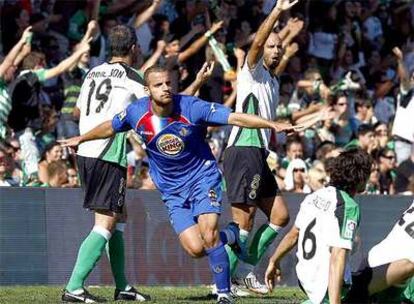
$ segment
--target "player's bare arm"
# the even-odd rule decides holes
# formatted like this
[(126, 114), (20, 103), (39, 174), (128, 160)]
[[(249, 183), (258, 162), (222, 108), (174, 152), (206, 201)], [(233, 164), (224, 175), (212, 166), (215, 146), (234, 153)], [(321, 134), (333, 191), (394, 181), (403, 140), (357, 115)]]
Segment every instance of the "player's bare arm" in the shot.
[(273, 129), (277, 132), (293, 132), (297, 130), (302, 128), (302, 126), (293, 126), (288, 123), (280, 123), (272, 121), (267, 120), (255, 115), (243, 113), (231, 113), (228, 120), (228, 124), (248, 128), (269, 128)]
[(283, 11), (288, 10), (300, 0), (293, 0), (295, 1), (287, 0), (279, 0), (276, 5), (269, 15), (261, 25), (258, 30), (249, 51), (247, 55), (247, 63), (249, 68), (253, 69), (262, 55), (264, 46), (267, 39), (273, 29), (276, 22), (280, 17)]
[(331, 250), (330, 264), (329, 271), (329, 281), (328, 286), (329, 302), (333, 304), (337, 304), (341, 303), (341, 293), (343, 282), (345, 268), (346, 258), (348, 250), (343, 248), (333, 247)]
[(289, 232), (285, 236), (277, 247), (274, 253), (270, 259), (267, 269), (265, 273), (265, 282), (270, 291), (272, 291), (275, 282), (275, 278), (278, 283), (281, 279), (281, 271), (279, 263), (287, 253), (289, 253), (296, 245), (298, 241), (299, 235), (299, 229), (294, 225)]
[(63, 147), (75, 147), (84, 142), (92, 140), (101, 139), (112, 137), (115, 133), (115, 132), (112, 127), (112, 120), (109, 120), (99, 125), (93, 129), (86, 133), (82, 135), (59, 141)]

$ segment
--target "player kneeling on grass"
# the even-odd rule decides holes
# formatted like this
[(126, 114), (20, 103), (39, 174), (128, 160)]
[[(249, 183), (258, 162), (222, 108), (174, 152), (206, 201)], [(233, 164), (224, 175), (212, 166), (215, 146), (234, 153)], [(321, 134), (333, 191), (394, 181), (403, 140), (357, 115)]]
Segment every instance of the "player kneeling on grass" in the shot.
[(83, 142), (93, 140), (111, 137), (117, 133), (134, 129), (142, 138), (145, 144), (150, 166), (150, 174), (159, 191), (168, 210), (170, 221), (176, 232), (183, 247), (191, 256), (196, 258), (207, 255), (218, 291), (218, 303), (231, 303), (229, 261), (224, 245), (237, 243), (238, 238), (238, 227), (233, 224), (219, 234), (218, 220), (221, 209), (222, 192), (221, 185), (222, 178), (218, 169), (217, 164), (205, 139), (207, 125), (222, 125), (231, 124), (249, 128), (272, 128), (278, 132), (298, 130), (302, 128), (269, 121), (253, 115), (238, 113), (231, 113), (230, 109), (219, 104), (207, 102), (192, 96), (173, 95), (168, 71), (161, 67), (151, 67), (145, 73), (146, 90), (149, 95), (134, 102), (110, 121), (105, 122), (86, 134), (64, 141), (65, 146), (76, 146)]
[[(265, 281), (269, 288), (273, 287), (275, 276), (279, 279), (281, 275), (279, 262), (297, 243), (298, 247), (297, 255), (298, 259), (296, 270), (300, 286), (309, 298), (308, 303), (368, 303), (369, 295), (404, 281), (413, 270), (413, 266), (406, 260), (400, 260), (387, 265), (381, 269), (377, 268), (366, 268), (362, 271), (352, 274), (349, 255), (353, 247), (353, 243), (360, 219), (359, 206), (353, 199), (353, 195), (363, 191), (371, 170), (372, 160), (366, 152), (358, 149), (353, 149), (341, 153), (337, 158), (331, 160), (326, 170), (330, 176), (330, 185), (307, 196), (302, 203), (294, 225), (279, 245), (270, 260), (265, 276)], [(404, 269), (399, 266), (410, 267)]]
[(368, 265), (361, 272), (365, 274), (365, 277), (372, 278), (377, 280), (375, 286), (370, 285), (369, 293), (370, 295), (391, 286), (395, 287), (375, 295), (374, 299), (379, 303), (398, 303), (402, 302), (411, 304), (414, 299), (414, 283), (413, 279), (414, 271), (414, 200), (411, 205), (402, 215), (386, 238), (369, 250), (367, 259)]

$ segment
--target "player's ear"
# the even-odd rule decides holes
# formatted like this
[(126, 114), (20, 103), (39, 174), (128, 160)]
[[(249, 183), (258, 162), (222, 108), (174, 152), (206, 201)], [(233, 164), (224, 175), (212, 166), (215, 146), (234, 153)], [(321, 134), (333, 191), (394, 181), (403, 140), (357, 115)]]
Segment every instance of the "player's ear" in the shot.
[(150, 91), (148, 86), (146, 84), (144, 87), (145, 92), (149, 95), (150, 95)]

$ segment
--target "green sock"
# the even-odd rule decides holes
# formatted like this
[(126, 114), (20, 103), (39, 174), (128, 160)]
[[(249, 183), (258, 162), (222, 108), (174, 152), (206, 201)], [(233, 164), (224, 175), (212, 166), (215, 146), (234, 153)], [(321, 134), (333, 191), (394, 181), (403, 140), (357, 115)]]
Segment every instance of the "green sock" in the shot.
[(253, 265), (257, 265), (269, 246), (274, 240), (278, 234), (278, 232), (268, 224), (263, 224), (258, 230), (255, 234), (249, 249), (249, 255), (248, 259), (249, 259), (248, 263)]
[(124, 246), (123, 231), (122, 231), (116, 229), (108, 243), (108, 256), (111, 266), (112, 271), (116, 286), (116, 288), (124, 291), (128, 284), (127, 280), (125, 276), (125, 257)]
[(230, 273), (232, 278), (233, 276), (235, 271), (237, 267), (238, 262), (238, 258), (236, 254), (233, 251), (228, 245), (225, 245), (225, 248), (229, 258), (230, 268)]
[[(72, 274), (68, 283), (65, 289), (71, 292), (83, 288), (85, 280), (92, 270), (99, 259), (104, 249), (107, 242), (107, 238), (104, 237), (105, 232), (101, 233), (97, 232), (94, 228), (83, 242), (79, 249), (77, 259)], [(108, 238), (110, 237), (110, 232), (102, 228), (100, 230), (105, 230), (108, 234)]]

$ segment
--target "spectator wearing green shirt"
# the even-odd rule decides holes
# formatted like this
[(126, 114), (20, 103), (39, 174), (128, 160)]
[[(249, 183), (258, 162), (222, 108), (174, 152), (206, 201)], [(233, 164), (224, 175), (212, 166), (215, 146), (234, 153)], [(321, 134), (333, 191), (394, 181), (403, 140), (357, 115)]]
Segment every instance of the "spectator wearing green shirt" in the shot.
[(21, 38), (18, 42), (12, 49), (0, 64), (0, 140), (5, 140), (8, 128), (7, 123), (7, 119), (12, 107), (11, 103), (11, 99), (8, 90), (7, 84), (14, 78), (14, 74), (17, 66), (21, 61), (27, 53), (28, 48), (30, 52), (30, 40), (32, 35), (31, 31), (31, 27), (27, 27)]
[(16, 132), (16, 135), (20, 142), (24, 161), (23, 167), (25, 174), (29, 177), (34, 174), (37, 174), (38, 169), (39, 153), (35, 140), (35, 134), (42, 128), (42, 108), (45, 104), (45, 94), (42, 89), (42, 84), (47, 80), (58, 76), (65, 72), (78, 62), (79, 59), (84, 53), (89, 51), (89, 40), (82, 42), (79, 48), (69, 57), (60, 62), (57, 66), (45, 70), (46, 62), (44, 54), (39, 52), (32, 52), (23, 60), (22, 69), (19, 75), (11, 85), (10, 93), (12, 102), (12, 106), (8, 121), (9, 126)]

